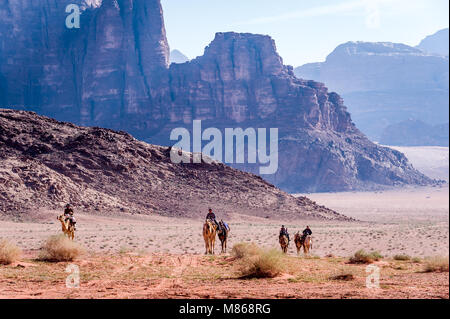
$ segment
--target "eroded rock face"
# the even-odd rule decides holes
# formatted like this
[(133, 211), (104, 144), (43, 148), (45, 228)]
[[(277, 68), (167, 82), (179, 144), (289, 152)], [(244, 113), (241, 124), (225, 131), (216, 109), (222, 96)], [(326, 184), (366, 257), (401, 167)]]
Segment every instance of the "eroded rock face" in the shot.
[[(263, 177), (291, 192), (349, 190), (407, 183), (428, 184), (430, 180), (412, 168), (402, 154), (376, 146), (355, 128), (340, 96), (329, 92), (322, 83), (295, 78), (292, 67), (285, 66), (277, 53), (274, 41), (268, 36), (232, 33), (218, 33), (203, 55), (186, 63), (168, 66), (169, 50), (165, 34), (161, 5), (159, 0), (111, 0), (30, 2), (15, 0), (0, 3), (0, 107), (32, 110), (58, 119), (91, 126), (98, 126), (127, 131), (136, 137), (156, 144), (173, 145), (169, 139), (171, 128), (183, 126), (191, 128), (193, 119), (203, 120), (205, 127), (213, 126), (222, 130), (227, 127), (279, 128), (279, 166), (276, 174)], [(84, 5), (80, 29), (67, 29), (64, 24), (66, 16), (65, 5), (70, 2)], [(248, 164), (235, 167), (256, 173), (259, 166)]]
[[(84, 124), (105, 126), (109, 123), (116, 122), (123, 126), (133, 127), (133, 120), (144, 115), (148, 118), (161, 118), (160, 111), (152, 101), (152, 87), (159, 78), (159, 74), (168, 67), (169, 49), (166, 38), (161, 6), (159, 0), (107, 0), (86, 2), (81, 0), (43, 1), (22, 1), (12, 0), (0, 3), (0, 98), (0, 105), (4, 106), (31, 109), (56, 118)], [(83, 10), (79, 29), (67, 29), (65, 22), (68, 15), (65, 11), (66, 5), (73, 3), (80, 5)], [(139, 125), (151, 124), (145, 122)]]
[(305, 197), (296, 198), (278, 189), (258, 176), (239, 171), (217, 162), (196, 164), (173, 164), (170, 159), (170, 148), (152, 145), (137, 140), (127, 133), (98, 128), (79, 127), (72, 124), (59, 122), (30, 112), (0, 109), (0, 213), (19, 214), (29, 209), (48, 208), (60, 209), (68, 202), (72, 203), (78, 211), (95, 212), (103, 214), (157, 214), (174, 217), (178, 216), (202, 218), (206, 215), (208, 207), (213, 206), (224, 218), (237, 214), (241, 214), (272, 218), (296, 218), (346, 220), (351, 219), (318, 205)]

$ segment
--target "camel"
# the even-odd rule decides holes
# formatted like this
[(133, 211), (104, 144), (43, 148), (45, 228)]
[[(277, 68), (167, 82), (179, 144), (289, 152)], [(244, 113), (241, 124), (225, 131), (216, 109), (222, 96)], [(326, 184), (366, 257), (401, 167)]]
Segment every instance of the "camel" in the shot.
[(288, 247), (289, 245), (289, 241), (286, 235), (283, 235), (279, 237), (279, 241), (281, 248), (283, 252), (283, 253), (287, 253)]
[(221, 241), (221, 253), (226, 253), (227, 243), (228, 236), (230, 229), (227, 229), (222, 221), (219, 222), (221, 229), (218, 233), (219, 240)]
[(74, 226), (69, 222), (71, 221), (65, 221), (65, 219), (64, 215), (61, 215), (57, 217), (57, 221), (58, 220), (61, 222), (62, 228), (63, 233), (67, 236), (68, 236), (69, 239), (74, 240), (74, 232), (75, 234)]
[(216, 232), (217, 226), (210, 220), (206, 220), (203, 226), (203, 235), (205, 242), (205, 254), (214, 254), (214, 248), (216, 236)]
[(308, 235), (303, 239), (301, 235), (300, 235), (298, 231), (295, 235), (294, 241), (297, 249), (297, 254), (299, 254), (302, 247), (303, 247), (304, 254), (308, 254), (310, 252), (308, 251), (312, 249), (312, 237), (309, 235)]

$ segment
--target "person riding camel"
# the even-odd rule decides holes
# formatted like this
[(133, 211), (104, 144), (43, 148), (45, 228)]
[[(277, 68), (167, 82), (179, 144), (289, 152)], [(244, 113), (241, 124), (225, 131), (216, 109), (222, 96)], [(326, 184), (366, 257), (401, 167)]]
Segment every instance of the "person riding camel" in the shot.
[(286, 229), (284, 225), (282, 225), (280, 230), (280, 234), (279, 237), (282, 237), (280, 236), (287, 235), (285, 236), (289, 239), (287, 240), (290, 241), (289, 234), (287, 228)]
[(312, 232), (309, 226), (305, 226), (307, 227), (303, 230), (302, 241), (306, 240), (305, 239), (308, 235), (312, 235)]
[(217, 226), (217, 228), (220, 232), (221, 229), (220, 224), (217, 222), (215, 214), (213, 213), (211, 208), (209, 208), (208, 211), (208, 213), (206, 217), (206, 220), (210, 220), (214, 222)]
[(74, 212), (70, 204), (67, 204), (64, 211), (65, 221), (68, 221), (68, 219), (73, 226), (74, 228), (74, 230), (76, 230), (75, 225), (76, 227), (76, 221), (73, 215), (74, 215)]

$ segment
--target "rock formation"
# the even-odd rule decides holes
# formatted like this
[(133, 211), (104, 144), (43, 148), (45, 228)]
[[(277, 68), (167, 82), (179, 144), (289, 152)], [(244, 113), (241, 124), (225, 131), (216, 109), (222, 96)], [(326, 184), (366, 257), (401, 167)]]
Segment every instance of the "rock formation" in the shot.
[(296, 75), (301, 78), (311, 79), (325, 83), (326, 86), (342, 95), (357, 127), (373, 140), (378, 141), (384, 129), (389, 125), (404, 121), (411, 118), (421, 120), (431, 125), (444, 124), (449, 115), (449, 86), (448, 57), (434, 55), (413, 47), (402, 44), (385, 42), (374, 43), (366, 42), (348, 42), (337, 47), (327, 58), (325, 62), (307, 64), (295, 69)]
[[(183, 126), (190, 127), (193, 119), (204, 119), (204, 124), (222, 129), (228, 127), (279, 128), (279, 167), (276, 174), (263, 176), (269, 181), (291, 192), (368, 189), (382, 185), (417, 184), (430, 184), (430, 180), (415, 170), (401, 153), (380, 147), (370, 142), (354, 125), (339, 95), (331, 92), (321, 83), (296, 78), (291, 67), (285, 66), (276, 51), (275, 43), (270, 37), (252, 34), (218, 33), (203, 55), (186, 63), (168, 65), (169, 51), (165, 33), (160, 0), (112, 0), (29, 2), (11, 0), (0, 3), (0, 107), (29, 110), (58, 119), (89, 126), (98, 126), (127, 131), (139, 139), (170, 146), (169, 136), (171, 128)], [(66, 17), (65, 6), (68, 2), (83, 5), (80, 29), (67, 29), (64, 23)], [(256, 173), (256, 166), (250, 165), (235, 166)]]
[(106, 129), (81, 127), (40, 116), (30, 112), (0, 109), (0, 213), (15, 214), (25, 213), (28, 209), (46, 208), (61, 209), (69, 201), (80, 211), (114, 214), (127, 213), (204, 218), (210, 205), (224, 217), (241, 214), (272, 218), (294, 218), (350, 220), (346, 217), (319, 205), (304, 197), (296, 198), (278, 189), (258, 176), (239, 171), (217, 162), (197, 164), (173, 164), (170, 159), (170, 148), (143, 143), (124, 132), (116, 132)]

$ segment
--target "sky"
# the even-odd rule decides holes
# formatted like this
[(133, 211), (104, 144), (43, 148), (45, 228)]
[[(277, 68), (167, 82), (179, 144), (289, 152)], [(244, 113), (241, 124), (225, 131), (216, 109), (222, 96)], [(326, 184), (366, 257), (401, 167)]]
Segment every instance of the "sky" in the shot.
[(286, 64), (296, 66), (311, 62), (322, 62), (337, 45), (350, 41), (383, 41), (403, 43), (414, 46), (427, 36), (449, 26), (449, 0), (443, 0), (242, 0), (162, 0), (167, 36), (171, 49), (178, 49), (190, 58), (202, 55), (205, 47), (214, 39), (215, 33), (228, 31), (257, 33), (269, 35), (275, 40), (278, 51)]

